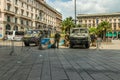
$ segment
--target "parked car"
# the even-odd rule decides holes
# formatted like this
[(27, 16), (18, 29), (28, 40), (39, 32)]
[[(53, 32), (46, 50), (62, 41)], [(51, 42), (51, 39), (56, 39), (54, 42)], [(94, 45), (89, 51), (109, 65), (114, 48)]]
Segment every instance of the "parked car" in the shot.
[(18, 41), (22, 40), (22, 39), (24, 35), (24, 31), (18, 31), (12, 30), (14, 31), (6, 31), (6, 36), (3, 38), (9, 40), (14, 40)]
[(89, 32), (87, 28), (79, 27), (81, 28), (74, 28), (71, 30), (70, 37), (70, 48), (73, 48), (74, 45), (83, 45), (87, 48), (91, 47), (90, 46), (91, 40)]
[(42, 31), (44, 30), (28, 30), (25, 34), (23, 38), (24, 45), (26, 46), (30, 46), (30, 44), (35, 44), (37, 46), (39, 43), (39, 35), (40, 31), (44, 32)]

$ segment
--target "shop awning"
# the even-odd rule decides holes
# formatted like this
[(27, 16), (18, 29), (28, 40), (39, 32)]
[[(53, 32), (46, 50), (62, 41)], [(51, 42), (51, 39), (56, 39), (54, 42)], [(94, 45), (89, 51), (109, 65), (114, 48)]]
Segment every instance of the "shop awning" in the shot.
[(112, 32), (107, 32), (106, 35), (106, 37), (112, 37), (113, 36)]
[(120, 32), (117, 33), (120, 34)]
[(117, 32), (113, 32), (113, 35), (114, 37), (117, 36)]
[[(112, 32), (114, 33), (110, 32), (107, 32), (106, 35), (106, 37), (116, 37), (117, 36), (117, 32)], [(120, 33), (120, 32), (118, 33), (119, 35)]]

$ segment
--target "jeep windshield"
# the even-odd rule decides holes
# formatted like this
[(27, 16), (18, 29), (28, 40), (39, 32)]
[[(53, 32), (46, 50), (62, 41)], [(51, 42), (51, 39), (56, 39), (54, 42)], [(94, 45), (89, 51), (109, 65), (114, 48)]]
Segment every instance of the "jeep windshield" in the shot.
[(40, 30), (29, 30), (29, 32), (28, 30), (26, 34), (36, 34), (40, 33)]
[(85, 29), (73, 29), (72, 33), (87, 33), (87, 30)]

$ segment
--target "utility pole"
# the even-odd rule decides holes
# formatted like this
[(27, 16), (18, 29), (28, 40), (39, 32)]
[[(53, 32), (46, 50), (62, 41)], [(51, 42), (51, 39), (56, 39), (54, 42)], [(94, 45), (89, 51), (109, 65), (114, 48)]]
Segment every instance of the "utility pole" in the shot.
[(74, 0), (74, 4), (75, 16), (75, 28), (76, 26), (76, 0)]

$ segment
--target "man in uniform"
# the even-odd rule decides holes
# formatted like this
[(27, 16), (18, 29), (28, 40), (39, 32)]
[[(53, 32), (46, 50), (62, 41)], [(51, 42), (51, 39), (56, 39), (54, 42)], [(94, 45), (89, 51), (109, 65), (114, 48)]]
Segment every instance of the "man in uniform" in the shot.
[(60, 35), (58, 31), (57, 30), (54, 38), (54, 42), (55, 40), (54, 44), (58, 49), (59, 47), (59, 41), (61, 36)]

